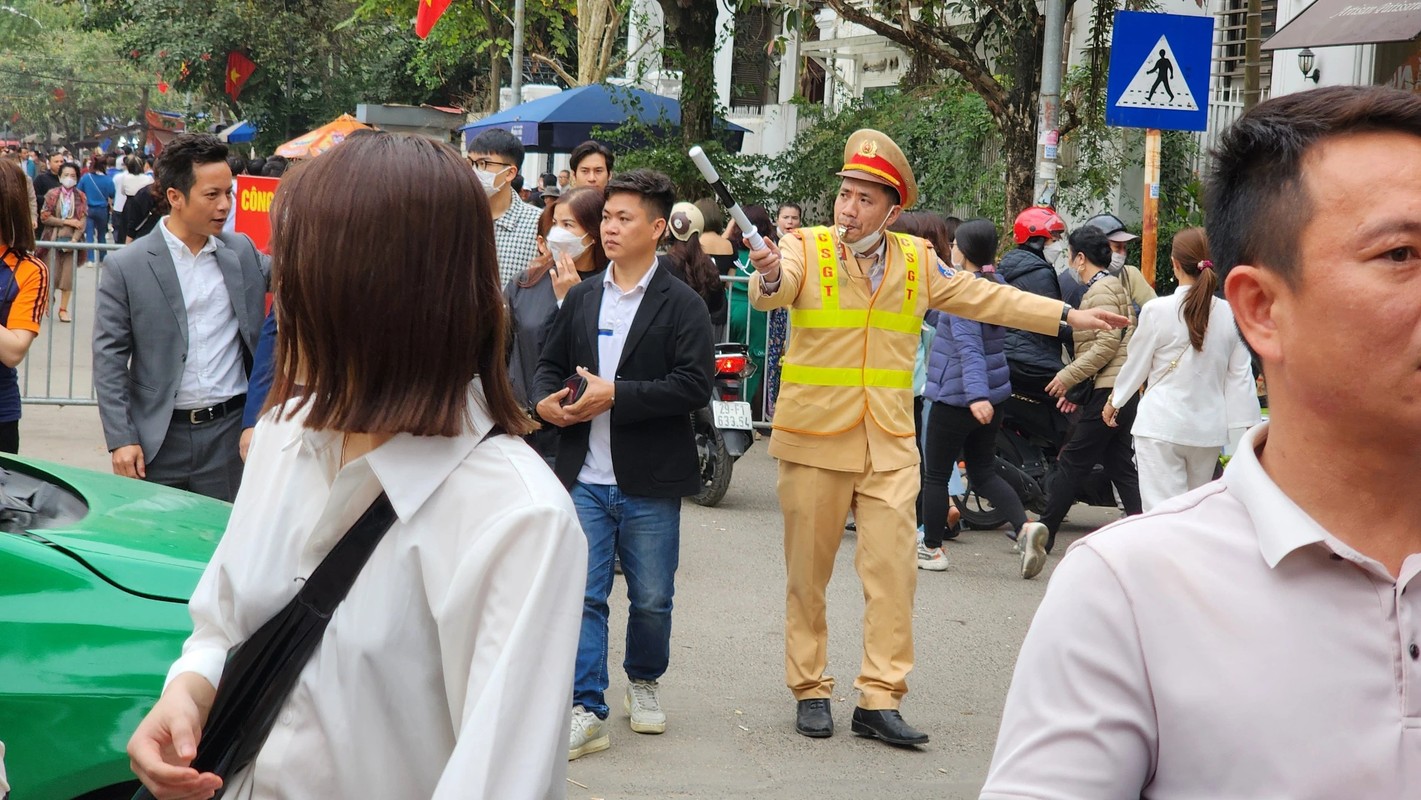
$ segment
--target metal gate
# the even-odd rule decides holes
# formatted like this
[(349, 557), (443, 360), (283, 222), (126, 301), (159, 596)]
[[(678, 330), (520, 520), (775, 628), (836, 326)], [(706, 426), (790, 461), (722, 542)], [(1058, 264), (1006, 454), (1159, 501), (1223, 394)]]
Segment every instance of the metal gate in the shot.
[[(49, 267), (51, 295), (48, 314), (41, 324), (41, 331), (18, 368), (20, 395), (23, 403), (47, 405), (97, 405), (92, 376), (92, 336), (97, 300), (97, 286), (102, 262), (88, 263), (97, 253), (118, 250), (123, 245), (43, 241), (37, 245), (48, 249), (46, 261)], [(54, 248), (61, 247), (75, 251), (73, 290), (68, 309), (72, 323), (61, 323), (57, 315), (59, 299), (56, 268), (61, 255)]]

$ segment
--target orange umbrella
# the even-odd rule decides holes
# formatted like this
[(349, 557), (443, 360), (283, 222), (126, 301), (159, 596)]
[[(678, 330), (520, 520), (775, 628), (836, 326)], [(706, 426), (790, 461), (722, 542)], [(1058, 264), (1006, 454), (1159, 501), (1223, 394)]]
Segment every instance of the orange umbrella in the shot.
[(329, 123), (277, 147), (276, 154), (290, 159), (310, 158), (320, 155), (343, 141), (353, 131), (371, 128), (348, 114), (342, 114), (339, 118)]

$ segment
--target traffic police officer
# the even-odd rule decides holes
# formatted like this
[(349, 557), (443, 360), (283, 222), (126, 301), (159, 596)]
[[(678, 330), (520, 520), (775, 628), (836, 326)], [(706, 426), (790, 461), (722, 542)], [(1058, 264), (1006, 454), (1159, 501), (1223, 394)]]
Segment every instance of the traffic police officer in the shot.
[(922, 319), (930, 308), (985, 322), (1056, 335), (1063, 324), (1094, 329), (1125, 326), (1127, 319), (1097, 310), (1085, 311), (949, 269), (924, 239), (885, 231), (919, 197), (915, 178), (900, 148), (884, 133), (868, 129), (855, 132), (848, 141), (834, 213), (837, 227), (802, 228), (750, 255), (759, 277), (751, 281), (750, 298), (756, 309), (790, 308), (791, 324), (769, 453), (780, 461), (778, 491), (785, 524), (786, 592), (786, 681), (798, 702), (796, 731), (819, 739), (833, 734), (829, 703), (834, 683), (825, 673), (827, 642), (825, 594), (849, 509), (854, 510), (858, 541), (855, 565), (864, 588), (863, 652), (852, 731), (897, 745), (925, 744), (929, 738), (906, 723), (898, 711), (913, 663), (912, 606), (916, 580), (914, 502), (919, 486), (912, 408), (912, 373)]

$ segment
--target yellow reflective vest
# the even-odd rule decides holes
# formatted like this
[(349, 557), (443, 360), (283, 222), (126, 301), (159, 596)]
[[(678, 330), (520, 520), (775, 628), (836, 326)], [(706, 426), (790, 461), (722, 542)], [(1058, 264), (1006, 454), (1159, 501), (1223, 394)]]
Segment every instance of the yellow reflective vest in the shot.
[(902, 437), (914, 436), (912, 408), (912, 370), (923, 317), (928, 308), (923, 268), (934, 260), (923, 241), (904, 234), (888, 233), (885, 274), (876, 292), (869, 296), (867, 282), (847, 280), (841, 260), (839, 243), (828, 227), (804, 229), (806, 282), (790, 314), (791, 336), (782, 367), (780, 392), (776, 402), (775, 429), (828, 436), (858, 426), (868, 414), (883, 431)]

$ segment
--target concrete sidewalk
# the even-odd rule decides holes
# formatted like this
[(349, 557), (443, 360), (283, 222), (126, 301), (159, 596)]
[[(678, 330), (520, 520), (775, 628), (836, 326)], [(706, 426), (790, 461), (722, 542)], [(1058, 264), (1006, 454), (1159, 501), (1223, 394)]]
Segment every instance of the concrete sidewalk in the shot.
[(20, 454), (70, 465), (108, 472), (111, 468), (110, 458), (104, 440), (97, 407), (90, 406), (23, 405), (20, 427)]

